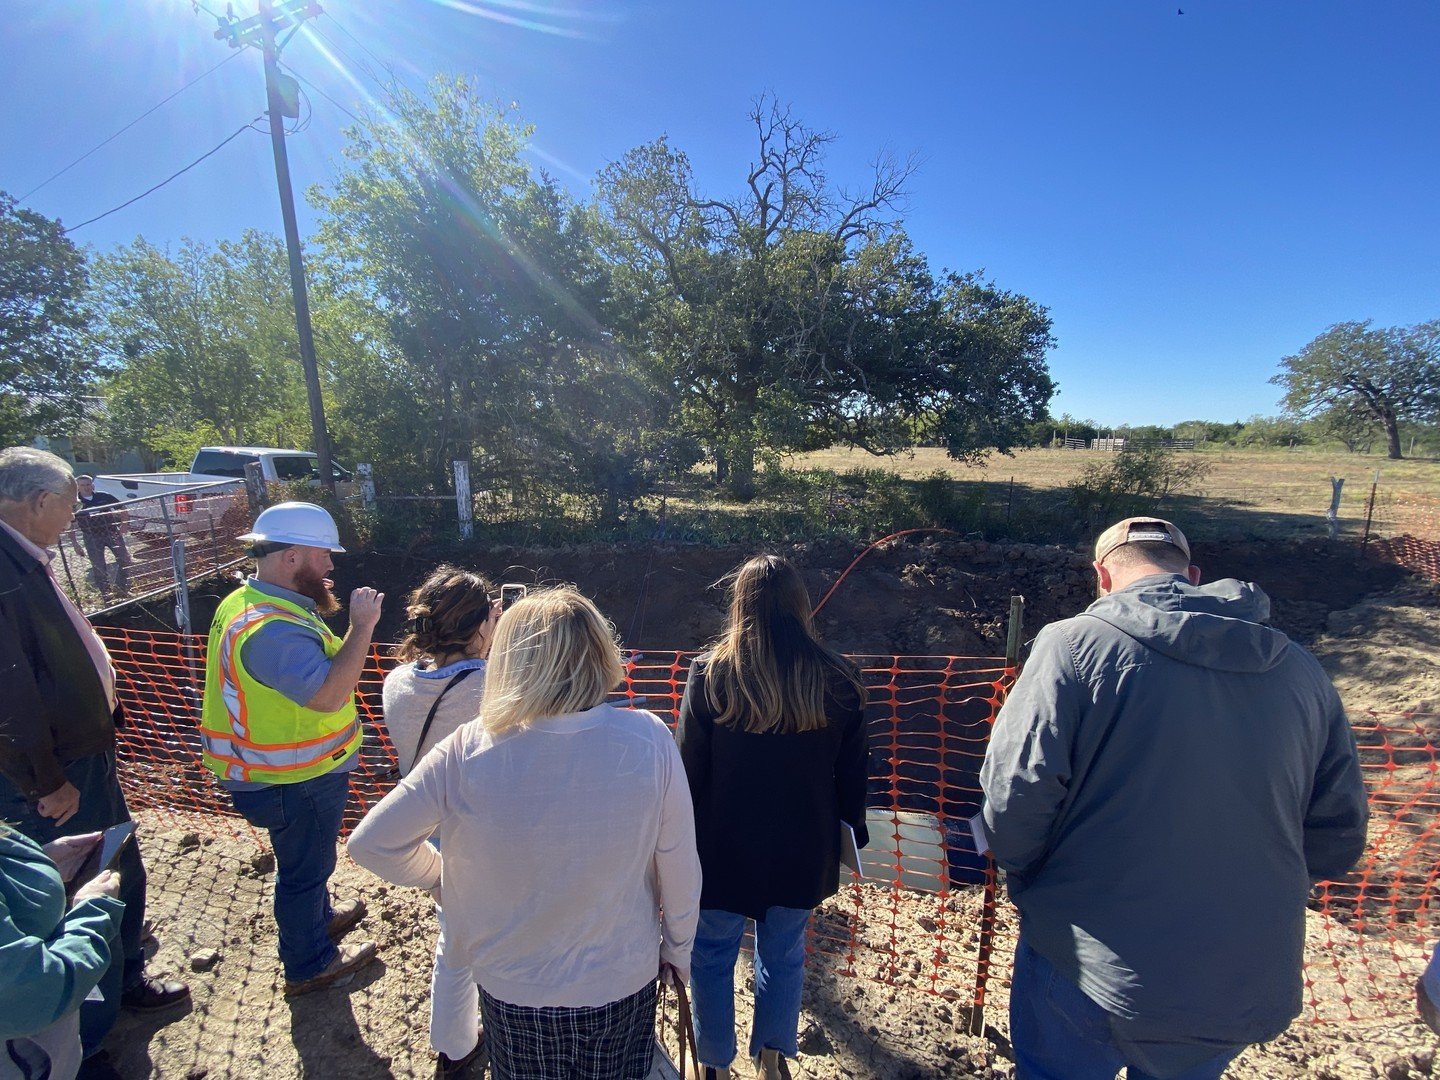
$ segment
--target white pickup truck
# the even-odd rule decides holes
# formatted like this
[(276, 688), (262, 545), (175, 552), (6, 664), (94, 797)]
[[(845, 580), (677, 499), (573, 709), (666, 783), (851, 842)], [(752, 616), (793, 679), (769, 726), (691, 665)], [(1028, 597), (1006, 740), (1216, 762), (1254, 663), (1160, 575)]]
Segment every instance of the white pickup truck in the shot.
[[(208, 494), (243, 485), (247, 463), (258, 463), (266, 483), (307, 481), (318, 487), (318, 457), (313, 452), (269, 447), (245, 446), (212, 446), (201, 448), (194, 457), (189, 472), (172, 472), (125, 474), (100, 474), (95, 476), (95, 488), (124, 502), (158, 495), (177, 494), (201, 487)], [(332, 460), (338, 495), (343, 498), (351, 494), (352, 480), (350, 472)]]

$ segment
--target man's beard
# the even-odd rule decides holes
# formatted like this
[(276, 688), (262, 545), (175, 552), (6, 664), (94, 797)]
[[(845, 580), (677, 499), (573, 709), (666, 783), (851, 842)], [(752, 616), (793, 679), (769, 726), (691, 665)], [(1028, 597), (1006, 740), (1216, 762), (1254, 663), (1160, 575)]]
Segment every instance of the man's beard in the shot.
[(341, 609), (341, 604), (325, 579), (318, 573), (307, 569), (297, 573), (294, 583), (294, 590), (315, 602), (317, 614), (327, 618), (337, 614)]

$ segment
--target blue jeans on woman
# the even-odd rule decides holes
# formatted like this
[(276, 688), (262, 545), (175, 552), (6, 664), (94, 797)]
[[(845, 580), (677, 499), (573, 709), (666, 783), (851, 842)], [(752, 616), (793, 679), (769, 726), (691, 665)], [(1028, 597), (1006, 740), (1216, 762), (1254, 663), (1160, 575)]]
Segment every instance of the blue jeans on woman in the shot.
[[(752, 1059), (766, 1046), (792, 1058), (798, 1055), (797, 1034), (803, 987), (806, 931), (811, 910), (771, 906), (755, 924), (754, 970), (755, 978), (754, 1009), (749, 1049)], [(691, 998), (699, 1062), (716, 1068), (729, 1067), (737, 1051), (734, 1008), (734, 972), (747, 920), (745, 916), (716, 909), (701, 909), (691, 960)]]
[(1145, 1058), (1165, 1061), (1172, 1066), (1153, 1073), (1132, 1062), (1140, 1047), (1128, 1046), (1116, 1038), (1111, 1015), (1030, 946), (1022, 936), (1016, 950), (1010, 998), (1011, 1039), (1016, 1063), (1015, 1080), (1113, 1080), (1122, 1068), (1129, 1080), (1217, 1080), (1243, 1046), (1228, 1047), (1206, 1059), (1207, 1048), (1186, 1044), (1147, 1044), (1143, 1049)]
[(337, 771), (297, 783), (271, 785), (256, 791), (231, 791), (235, 809), (253, 825), (268, 830), (276, 862), (274, 912), (279, 932), (279, 952), (286, 979), (293, 982), (309, 979), (323, 972), (339, 951), (328, 935), (327, 925), (334, 914), (327, 883), (337, 863), (337, 845), (349, 789), (350, 771)]

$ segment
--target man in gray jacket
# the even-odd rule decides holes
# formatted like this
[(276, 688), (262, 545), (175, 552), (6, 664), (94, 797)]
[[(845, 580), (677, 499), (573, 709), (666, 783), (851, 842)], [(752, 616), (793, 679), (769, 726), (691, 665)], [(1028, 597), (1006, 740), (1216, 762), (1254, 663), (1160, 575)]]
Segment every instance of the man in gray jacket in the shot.
[(1305, 905), (1312, 882), (1346, 875), (1364, 850), (1367, 808), (1354, 737), (1334, 687), (1311, 654), (1268, 625), (1269, 600), (1257, 586), (1228, 578), (1203, 587), (1182, 531), (1164, 520), (1132, 517), (1105, 530), (1094, 552), (1100, 598), (1081, 615), (1047, 626), (997, 720), (981, 774), (986, 835), (1022, 918), (1011, 993), (1011, 1030), (1019, 1080), (1131, 1077), (1211, 1080), (1248, 1044), (1276, 1037), (1301, 1010)]

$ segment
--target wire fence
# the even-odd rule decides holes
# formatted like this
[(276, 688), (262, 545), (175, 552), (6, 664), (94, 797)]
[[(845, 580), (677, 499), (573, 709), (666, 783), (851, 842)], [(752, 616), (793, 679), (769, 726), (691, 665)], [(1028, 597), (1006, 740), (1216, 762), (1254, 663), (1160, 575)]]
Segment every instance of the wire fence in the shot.
[(1440, 497), (1376, 487), (1372, 493), (1362, 547), (1370, 556), (1401, 564), (1432, 582), (1440, 583)]
[[(979, 1020), (991, 979), (1007, 980), (1016, 922), (987, 859), (977, 856), (967, 826), (982, 801), (978, 777), (990, 729), (1017, 672), (994, 657), (856, 656), (870, 694), (866, 715), (872, 750), (868, 819), (872, 845), (862, 853), (864, 874), (823, 907), (812, 926), (812, 950), (830, 957), (839, 972), (952, 1000)], [(1354, 718), (1373, 815), (1367, 854), (1347, 881), (1320, 884), (1314, 892), (1305, 973), (1307, 1021), (1318, 1023), (1349, 1023), (1406, 1015), (1413, 1011), (1413, 985), (1438, 930), (1436, 877), (1440, 870), (1439, 713), (1368, 713)], [(122, 777), (132, 807), (172, 815), (186, 827), (261, 837), (233, 813), (229, 797), (201, 765), (198, 724), (206, 639), (173, 633), (103, 628), (102, 633), (120, 671), (119, 688), (129, 721), (118, 735)], [(397, 779), (396, 756), (381, 716), (381, 685), (393, 663), (387, 646), (374, 647), (357, 692), (365, 736), (344, 822), (348, 831)], [(692, 653), (666, 651), (632, 655), (615, 701), (649, 709), (674, 725)]]
[(95, 614), (136, 600), (155, 597), (176, 587), (172, 550), (175, 540), (184, 542), (187, 581), (219, 573), (243, 560), (243, 544), (236, 538), (248, 529), (252, 515), (246, 488), (228, 480), (212, 485), (197, 486), (182, 492), (140, 497), (125, 502), (81, 511), (58, 545), (57, 577), (70, 596), (88, 614)]

